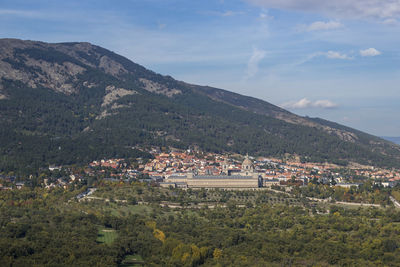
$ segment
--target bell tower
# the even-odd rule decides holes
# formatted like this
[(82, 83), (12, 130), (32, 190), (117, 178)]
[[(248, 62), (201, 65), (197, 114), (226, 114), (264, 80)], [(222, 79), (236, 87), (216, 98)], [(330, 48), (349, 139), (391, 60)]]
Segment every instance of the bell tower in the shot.
[(228, 159), (226, 158), (225, 158), (223, 163), (222, 164), (222, 169), (221, 173), (224, 175), (228, 175), (228, 171), (229, 167)]

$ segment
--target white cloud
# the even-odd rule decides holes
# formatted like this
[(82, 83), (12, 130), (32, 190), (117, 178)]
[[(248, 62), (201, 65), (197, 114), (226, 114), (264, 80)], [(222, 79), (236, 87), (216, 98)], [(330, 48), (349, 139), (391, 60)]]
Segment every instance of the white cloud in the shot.
[(296, 66), (303, 64), (312, 60), (317, 57), (325, 57), (329, 59), (333, 59), (350, 60), (354, 59), (354, 57), (337, 51), (333, 51), (331, 50), (327, 52), (318, 52), (311, 54), (307, 56), (303, 59), (294, 64)]
[(24, 19), (39, 19), (46, 20), (51, 19), (49, 20), (54, 20), (67, 19), (65, 18), (71, 19), (73, 15), (69, 14), (66, 16), (63, 14), (58, 14), (41, 10), (33, 10), (13, 9), (1, 9), (0, 7), (0, 16), (7, 17), (18, 17)]
[(360, 51), (360, 55), (364, 57), (371, 56), (376, 56), (381, 55), (381, 52), (374, 48), (367, 48), (369, 49), (361, 50)]
[(226, 16), (224, 17), (228, 16), (232, 16), (240, 14), (242, 14), (242, 12), (236, 12), (229, 10), (220, 14), (222, 15), (220, 16)]
[(223, 12), (217, 11), (211, 11), (203, 12), (199, 12), (200, 14), (216, 16), (227, 17), (235, 16), (239, 15), (243, 15), (245, 13), (241, 11), (236, 11), (228, 10)]
[(313, 107), (325, 108), (329, 109), (327, 108), (336, 108), (337, 106), (338, 105), (329, 100), (318, 100), (313, 103)]
[(342, 18), (374, 18), (383, 19), (400, 17), (400, 1), (396, 0), (338, 0), (332, 1), (310, 0), (246, 0), (255, 5), (267, 8), (285, 9), (299, 11), (317, 13), (322, 13), (333, 17)]
[(270, 15), (265, 12), (263, 12), (259, 14), (259, 19), (264, 20), (270, 19), (274, 19), (274, 17)]
[(40, 15), (40, 13), (32, 11), (21, 10), (9, 9), (0, 9), (0, 15), (4, 15), (7, 16), (7, 15), (11, 16), (28, 17), (36, 17)]
[(266, 53), (266, 51), (257, 49), (258, 48), (254, 48), (253, 51), (252, 55), (249, 60), (247, 66), (247, 68), (246, 79), (254, 76), (258, 71), (258, 65), (261, 60), (265, 57)]
[(329, 51), (325, 53), (323, 53), (327, 58), (332, 59), (351, 59), (353, 58), (348, 56), (348, 55), (340, 53), (341, 52), (333, 51)]
[(283, 108), (294, 109), (316, 108), (330, 109), (335, 108), (339, 105), (329, 100), (321, 100), (311, 101), (306, 98), (303, 98), (297, 101), (292, 101), (284, 103), (281, 105)]
[(308, 31), (315, 31), (328, 30), (332, 30), (342, 28), (344, 25), (339, 22), (335, 21), (330, 21), (326, 22), (322, 21), (316, 21), (305, 27), (305, 30)]
[(287, 108), (298, 109), (307, 108), (312, 106), (312, 102), (306, 98), (304, 98), (298, 101), (292, 101), (284, 103), (281, 105), (283, 108)]

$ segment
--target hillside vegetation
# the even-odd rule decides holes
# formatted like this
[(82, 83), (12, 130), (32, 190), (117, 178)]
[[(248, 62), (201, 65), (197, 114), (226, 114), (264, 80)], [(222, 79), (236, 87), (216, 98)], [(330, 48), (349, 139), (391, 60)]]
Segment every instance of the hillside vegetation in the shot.
[(147, 156), (142, 152), (135, 150), (135, 146), (172, 146), (180, 148), (196, 145), (207, 151), (221, 152), (226, 151), (268, 156), (281, 156), (287, 153), (300, 155), (303, 161), (327, 161), (344, 165), (350, 161), (377, 166), (400, 167), (400, 147), (376, 137), (330, 122), (319, 119), (312, 119), (298, 116), (264, 101), (215, 88), (192, 85), (175, 80), (171, 77), (159, 75), (125, 58), (103, 48), (86, 43), (64, 43), (56, 44), (10, 39), (1, 39), (0, 47), (0, 172), (29, 172), (46, 165), (83, 163), (96, 159), (108, 157), (130, 157)]
[[(172, 190), (149, 187), (139, 183), (129, 184), (114, 183), (98, 185), (99, 191), (127, 200), (129, 202), (96, 200), (77, 202), (73, 196), (83, 191), (72, 188), (48, 190), (39, 188), (10, 191), (0, 191), (0, 235), (0, 266), (121, 266), (128, 262), (142, 262), (146, 266), (399, 266), (400, 258), (399, 248), (400, 212), (392, 207), (386, 208), (346, 208), (335, 205), (321, 206), (303, 199), (290, 199), (286, 195), (265, 191), (210, 191)], [(203, 208), (183, 205), (175, 209), (160, 207), (160, 199), (174, 199), (207, 201), (219, 195), (226, 199), (226, 204), (215, 208)], [(135, 204), (130, 195), (147, 199), (148, 204)], [(114, 234), (107, 240), (102, 240), (98, 229), (106, 229), (108, 234)], [(248, 203), (245, 208), (236, 206), (239, 201)], [(136, 212), (139, 207), (145, 207), (146, 211)], [(257, 204), (251, 204), (253, 198)]]

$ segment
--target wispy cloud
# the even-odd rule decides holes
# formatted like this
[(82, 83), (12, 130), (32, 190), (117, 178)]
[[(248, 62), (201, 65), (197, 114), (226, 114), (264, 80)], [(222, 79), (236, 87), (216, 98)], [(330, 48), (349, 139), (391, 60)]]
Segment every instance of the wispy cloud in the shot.
[(335, 51), (329, 51), (325, 53), (322, 54), (325, 55), (327, 58), (332, 59), (343, 59), (348, 60), (353, 58), (345, 54)]
[(362, 17), (383, 19), (400, 17), (400, 1), (388, 0), (351, 0), (353, 1), (345, 0), (325, 1), (317, 0), (246, 0), (251, 3), (266, 8), (273, 8), (293, 10), (316, 13), (321, 13), (338, 18), (362, 18)]
[[(48, 20), (60, 22), (78, 21), (87, 23), (90, 22), (103, 22), (108, 20), (103, 17), (108, 17), (110, 16), (108, 12), (103, 12), (102, 16), (98, 16), (94, 17), (88, 15), (88, 13), (82, 10), (74, 10), (74, 12), (62, 12), (56, 8), (54, 9), (48, 8), (50, 9), (23, 10), (25, 9), (0, 9), (0, 16), (5, 17), (21, 19), (29, 19), (44, 20), (42, 21)], [(116, 19), (118, 17), (114, 15), (112, 19)]]
[(294, 109), (316, 108), (330, 109), (338, 107), (339, 106), (335, 103), (329, 100), (320, 100), (312, 101), (306, 98), (303, 98), (297, 101), (291, 101), (284, 103), (281, 105), (283, 108)]
[(320, 21), (316, 21), (308, 25), (300, 25), (299, 28), (300, 31), (306, 31), (310, 32), (315, 31), (323, 31), (339, 29), (345, 26), (341, 23), (337, 21), (326, 21), (328, 22)]
[(324, 108), (327, 109), (332, 108), (336, 108), (338, 105), (329, 100), (319, 100), (315, 101), (312, 105), (314, 107)]
[(258, 48), (254, 48), (253, 51), (252, 55), (249, 60), (247, 65), (246, 78), (247, 79), (256, 75), (258, 71), (258, 67), (259, 63), (265, 56), (266, 55), (266, 51), (257, 49)]
[(240, 15), (242, 15), (245, 13), (242, 11), (236, 11), (228, 10), (226, 11), (221, 12), (219, 11), (213, 11), (201, 12), (201, 14), (215, 16), (228, 17)]
[(297, 101), (290, 101), (282, 104), (280, 105), (284, 108), (298, 109), (311, 107), (312, 106), (312, 102), (306, 98), (304, 98)]
[(309, 61), (317, 57), (325, 57), (329, 59), (335, 59), (348, 60), (352, 60), (353, 58), (353, 57), (341, 52), (335, 51), (329, 50), (331, 51), (323, 52), (317, 52), (307, 56), (305, 59), (297, 63), (296, 65), (300, 65)]
[(391, 25), (398, 25), (399, 23), (400, 22), (396, 19), (392, 18), (389, 18), (384, 20), (383, 19), (382, 24)]
[(381, 55), (381, 52), (374, 48), (367, 48), (369, 49), (361, 50), (360, 51), (360, 55), (364, 57), (368, 57)]
[(229, 10), (227, 11), (226, 11), (222, 13), (221, 12), (221, 16), (228, 17), (226, 16), (231, 16), (240, 15), (244, 13), (240, 11), (237, 12)]
[(270, 19), (274, 19), (274, 17), (270, 15), (266, 12), (263, 12), (259, 14), (259, 18), (263, 20)]
[(39, 12), (33, 11), (24, 10), (12, 9), (0, 9), (0, 15), (5, 16), (23, 17), (28, 18), (35, 18), (44, 15)]

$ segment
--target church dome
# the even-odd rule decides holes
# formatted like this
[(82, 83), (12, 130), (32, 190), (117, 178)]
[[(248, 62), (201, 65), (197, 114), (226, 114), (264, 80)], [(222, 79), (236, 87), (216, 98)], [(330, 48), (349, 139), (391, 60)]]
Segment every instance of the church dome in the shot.
[(246, 157), (242, 164), (243, 165), (252, 165), (252, 163), (249, 158)]
[(249, 159), (248, 155), (247, 155), (244, 160), (242, 164), (242, 170), (249, 170), (253, 169), (253, 164), (251, 160)]

